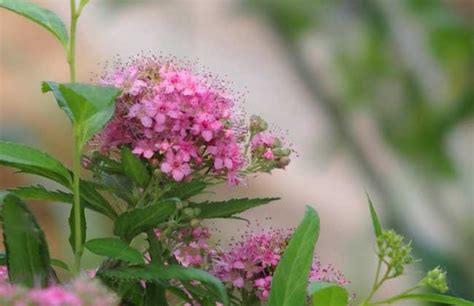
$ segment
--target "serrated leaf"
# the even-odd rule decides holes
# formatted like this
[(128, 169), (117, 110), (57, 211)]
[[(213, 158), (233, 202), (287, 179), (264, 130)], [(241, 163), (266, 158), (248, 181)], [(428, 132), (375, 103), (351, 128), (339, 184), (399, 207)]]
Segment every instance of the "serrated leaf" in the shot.
[(45, 287), (49, 284), (50, 276), (50, 261), (48, 249), (43, 232), (37, 223), (34, 217), (23, 202), (19, 198), (13, 194), (7, 194), (3, 199), (2, 213), (4, 217), (3, 228), (4, 241), (7, 257), (7, 263), (10, 281), (15, 284), (19, 284), (30, 287), (37, 286)]
[[(22, 199), (37, 200), (52, 201), (72, 204), (73, 200), (73, 195), (70, 193), (59, 191), (51, 191), (40, 185), (34, 186), (27, 186), (10, 189), (8, 191), (15, 194)], [(104, 197), (94, 189), (94, 187), (88, 181), (81, 181), (81, 200), (86, 209), (87, 208), (107, 216), (112, 219), (116, 219), (117, 214)]]
[(273, 277), (272, 282), (268, 306), (301, 306), (305, 305), (306, 297), (306, 291), (309, 274), (313, 258), (313, 253), (319, 234), (319, 217), (315, 210), (309, 206), (306, 206), (306, 212), (302, 221), (293, 234), (285, 251), (277, 267)]
[(9, 189), (8, 191), (15, 194), (22, 199), (38, 200), (58, 202), (71, 203), (73, 202), (73, 197), (71, 193), (69, 193), (57, 190), (55, 191), (47, 190), (44, 186), (40, 185), (34, 186), (28, 186), (18, 187), (13, 189)]
[(201, 209), (201, 213), (199, 214), (199, 218), (205, 219), (218, 218), (229, 218), (236, 214), (242, 213), (242, 212), (260, 205), (267, 204), (280, 198), (256, 198), (252, 199), (246, 198), (242, 198), (240, 199), (233, 199), (225, 201), (208, 202), (198, 203), (194, 203), (190, 206), (193, 208), (197, 208)]
[(148, 230), (156, 228), (161, 223), (167, 220), (175, 210), (178, 199), (166, 199), (150, 205), (144, 208), (137, 208), (120, 215), (115, 222), (114, 233), (118, 236), (127, 241), (129, 241), (139, 234)]
[(98, 239), (93, 239), (86, 242), (85, 247), (90, 251), (95, 254), (112, 258), (128, 262), (134, 264), (140, 264), (144, 263), (143, 255), (136, 249), (132, 247), (123, 241), (119, 239), (113, 238), (96, 238)]
[(80, 193), (84, 203), (86, 207), (90, 209), (98, 212), (108, 217), (114, 221), (117, 217), (117, 213), (106, 199), (97, 191), (92, 183), (81, 179), (80, 186)]
[(104, 126), (111, 118), (115, 109), (115, 99), (120, 93), (119, 89), (112, 87), (105, 87), (93, 85), (77, 83), (66, 83), (62, 84), (54, 82), (42, 82), (42, 92), (47, 92), (52, 91), (60, 108), (65, 112), (71, 121), (79, 127), (80, 135), (78, 140), (82, 145)]
[(24, 172), (42, 176), (57, 182), (67, 187), (71, 186), (71, 176), (67, 168), (60, 162), (46, 153), (34, 148), (24, 145), (0, 140), (0, 164), (18, 169)]
[(122, 146), (121, 151), (122, 165), (125, 173), (131, 180), (137, 184), (142, 187), (146, 187), (150, 180), (150, 175), (147, 169), (143, 164), (139, 158), (133, 154), (129, 148), (125, 146)]
[(183, 282), (190, 281), (198, 281), (207, 287), (209, 294), (211, 294), (219, 301), (227, 305), (229, 304), (228, 297), (223, 284), (216, 278), (205, 271), (192, 268), (188, 268), (178, 265), (170, 265), (166, 266), (153, 264), (142, 267), (123, 267), (99, 272), (107, 277), (125, 280), (163, 281), (178, 280)]
[(414, 293), (412, 294), (406, 294), (397, 296), (397, 300), (419, 300), (428, 302), (443, 303), (441, 304), (460, 306), (474, 306), (474, 302), (463, 299), (445, 295), (440, 294), (428, 293)]
[(371, 216), (374, 232), (377, 239), (382, 233), (382, 229), (380, 221), (376, 211), (370, 198), (368, 194), (367, 193), (367, 197)]
[(33, 3), (23, 0), (0, 0), (0, 6), (11, 11), (21, 15), (35, 22), (53, 34), (60, 42), (64, 48), (67, 48), (68, 42), (68, 36), (66, 28), (63, 22), (55, 13), (51, 11), (41, 7)]
[(195, 181), (187, 182), (181, 182), (178, 184), (176, 184), (174, 188), (164, 194), (163, 198), (170, 198), (174, 197), (178, 198), (182, 200), (186, 200), (194, 196), (199, 194), (205, 190), (205, 188), (209, 186), (209, 184), (205, 182), (197, 180), (193, 180)]
[(349, 297), (349, 295), (346, 289), (337, 285), (337, 284), (322, 282), (315, 282), (310, 284), (308, 291), (309, 295), (312, 296), (312, 300), (313, 306), (347, 306)]

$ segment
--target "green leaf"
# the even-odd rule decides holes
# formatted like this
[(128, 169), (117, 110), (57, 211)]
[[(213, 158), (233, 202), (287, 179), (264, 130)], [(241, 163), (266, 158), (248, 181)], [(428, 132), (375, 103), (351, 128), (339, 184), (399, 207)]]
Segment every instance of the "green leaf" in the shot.
[(347, 306), (349, 297), (349, 295), (346, 289), (335, 284), (322, 282), (315, 282), (310, 285), (308, 292), (312, 298), (313, 306)]
[(225, 201), (211, 202), (195, 203), (190, 206), (193, 208), (200, 208), (201, 212), (199, 218), (205, 219), (218, 218), (228, 218), (252, 208), (258, 206), (280, 199), (278, 198), (256, 198), (252, 199), (246, 198), (242, 198), (240, 199), (233, 199)]
[(272, 282), (268, 306), (300, 306), (305, 305), (306, 295), (306, 291), (310, 269), (313, 258), (313, 253), (319, 234), (319, 217), (315, 210), (309, 206), (306, 206), (306, 212), (302, 221), (293, 234), (285, 251), (276, 269)]
[(52, 258), (50, 260), (52, 266), (60, 267), (61, 268), (69, 272), (71, 272), (69, 266), (63, 261), (58, 259)]
[(122, 163), (123, 169), (125, 173), (131, 180), (137, 184), (142, 187), (146, 187), (150, 180), (150, 175), (147, 169), (143, 164), (139, 158), (133, 154), (129, 148), (125, 146), (122, 146), (121, 151)]
[(367, 197), (369, 204), (370, 212), (374, 230), (376, 238), (378, 238), (382, 233), (382, 229), (379, 218), (371, 200), (368, 194), (367, 193)]
[(153, 264), (142, 267), (123, 267), (99, 272), (107, 277), (115, 278), (125, 280), (133, 280), (156, 281), (161, 282), (165, 281), (178, 280), (182, 282), (191, 281), (198, 281), (208, 289), (208, 293), (212, 294), (215, 298), (217, 300), (227, 305), (229, 304), (227, 293), (222, 283), (217, 278), (202, 270), (192, 268), (188, 268), (178, 265), (169, 265), (165, 266), (156, 264)]
[(31, 173), (45, 177), (57, 182), (67, 187), (71, 186), (71, 177), (69, 171), (63, 164), (46, 153), (28, 146), (0, 140), (0, 164), (15, 168), (27, 173)]
[(468, 301), (463, 299), (445, 295), (440, 294), (428, 293), (416, 293), (414, 294), (406, 294), (397, 296), (397, 300), (415, 299), (429, 302), (433, 302), (445, 304), (449, 305), (464, 306), (474, 306), (474, 302)]
[(160, 201), (144, 208), (133, 209), (120, 215), (115, 222), (114, 233), (118, 236), (127, 241), (129, 241), (139, 234), (148, 230), (156, 228), (161, 223), (167, 220), (175, 210), (176, 204), (179, 200), (173, 198)]
[[(68, 221), (70, 229), (69, 241), (72, 248), (75, 254), (79, 254), (78, 253), (82, 254), (82, 247), (77, 248), (75, 230), (77, 228), (76, 225), (75, 212), (74, 207), (71, 207), (70, 215), (69, 216)], [(87, 229), (84, 208), (85, 207), (84, 202), (81, 201), (80, 204), (80, 226), (81, 230), (80, 233), (80, 237), (81, 243), (78, 245), (83, 246), (84, 243), (86, 238), (86, 227)]]
[(67, 48), (68, 42), (68, 36), (66, 28), (63, 22), (56, 14), (49, 10), (43, 8), (35, 4), (22, 0), (0, 0), (0, 7), (7, 9), (23, 16), (37, 23), (46, 29), (50, 32), (60, 41), (64, 48)]
[(117, 217), (117, 213), (106, 199), (97, 191), (92, 183), (81, 179), (80, 186), (80, 191), (81, 197), (84, 203), (85, 207), (100, 213), (108, 217), (114, 221)]
[(60, 108), (65, 112), (71, 121), (79, 127), (80, 134), (78, 141), (82, 145), (104, 126), (111, 118), (114, 112), (115, 106), (114, 100), (120, 93), (119, 89), (111, 87), (106, 87), (77, 83), (69, 83), (61, 84), (54, 82), (42, 82), (42, 91), (47, 92), (52, 91)]
[(8, 191), (15, 194), (22, 199), (49, 201), (57, 202), (72, 203), (73, 197), (71, 193), (68, 193), (57, 190), (55, 191), (47, 190), (44, 186), (40, 185), (34, 186), (28, 186), (18, 187), (13, 189), (9, 189)]
[(134, 264), (140, 264), (144, 263), (143, 255), (136, 249), (130, 246), (122, 240), (114, 238), (98, 238), (87, 241), (85, 247), (90, 251), (95, 254), (112, 258), (128, 262)]
[(4, 242), (7, 255), (7, 263), (10, 281), (15, 284), (19, 284), (30, 287), (37, 286), (47, 287), (50, 278), (50, 261), (48, 249), (43, 232), (37, 223), (34, 217), (23, 202), (19, 198), (13, 194), (7, 194), (3, 199), (3, 205), (2, 210), (4, 219), (3, 224), (3, 228)]
[[(56, 191), (47, 190), (46, 188), (40, 185), (35, 186), (28, 186), (20, 187), (8, 190), (9, 192), (13, 193), (22, 199), (39, 200), (60, 202), (72, 204), (73, 200), (72, 194), (56, 190)], [(92, 184), (86, 181), (81, 181), (81, 199), (85, 207), (107, 216), (113, 220), (117, 218), (117, 214), (104, 197), (96, 191)]]
[(189, 182), (180, 182), (176, 184), (174, 188), (167, 192), (162, 196), (165, 198), (171, 198), (175, 197), (182, 200), (186, 200), (190, 198), (203, 192), (205, 188), (209, 186), (209, 184), (205, 182), (196, 180)]

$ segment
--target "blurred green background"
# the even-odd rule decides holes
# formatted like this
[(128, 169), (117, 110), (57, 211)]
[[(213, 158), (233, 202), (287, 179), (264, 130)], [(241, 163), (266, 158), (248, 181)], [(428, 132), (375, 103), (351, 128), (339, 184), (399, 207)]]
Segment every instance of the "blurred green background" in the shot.
[[(474, 132), (474, 1), (470, 0), (208, 0), (154, 1), (96, 0), (87, 6), (79, 22), (77, 55), (79, 80), (88, 81), (101, 71), (103, 64), (117, 55), (124, 59), (141, 52), (186, 57), (233, 81), (232, 89), (245, 93), (245, 105), (249, 113), (258, 113), (288, 132), (288, 139), (300, 154), (286, 172), (250, 180), (246, 185), (235, 188), (221, 187), (215, 197), (226, 198), (235, 195), (275, 195), (283, 197), (279, 204), (246, 213), (249, 219), (272, 218), (264, 225), (286, 227), (296, 225), (307, 203), (312, 203), (321, 214), (322, 230), (317, 250), (323, 262), (331, 262), (340, 268), (352, 282), (350, 289), (362, 297), (368, 288), (375, 268), (374, 249), (365, 195), (368, 191), (381, 213), (386, 227), (392, 227), (414, 242), (416, 256), (423, 259), (410, 270), (407, 277), (388, 285), (384, 293), (393, 293), (422, 277), (424, 271), (440, 264), (447, 269), (452, 294), (474, 300)], [(71, 151), (70, 129), (66, 120), (50, 98), (40, 94), (40, 80), (67, 81), (68, 72), (62, 49), (47, 32), (24, 19), (6, 11), (0, 11), (0, 137), (37, 146), (69, 163)], [(57, 257), (70, 258), (67, 221), (68, 208), (60, 204), (32, 203), (33, 207), (51, 242), (52, 253)], [(33, 182), (49, 184), (27, 176), (13, 176), (11, 170), (2, 168), (0, 172), (1, 189)], [(101, 217), (90, 213), (88, 237), (105, 236), (110, 227)], [(35, 2), (56, 12), (68, 20), (68, 1), (43, 0)], [(231, 237), (236, 229), (245, 225), (237, 222), (212, 224), (223, 227), (221, 238)], [(87, 253), (87, 264), (92, 268), (100, 259)]]

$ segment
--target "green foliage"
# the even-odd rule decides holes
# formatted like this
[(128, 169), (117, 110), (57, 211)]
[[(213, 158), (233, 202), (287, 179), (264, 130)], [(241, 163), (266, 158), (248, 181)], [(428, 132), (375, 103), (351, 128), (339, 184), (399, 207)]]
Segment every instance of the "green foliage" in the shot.
[(95, 186), (90, 182), (81, 179), (80, 186), (81, 197), (85, 206), (90, 209), (100, 213), (108, 217), (113, 220), (117, 219), (117, 213), (107, 200), (97, 191)]
[(367, 195), (372, 222), (375, 235), (376, 238), (380, 237), (382, 234), (382, 229), (379, 218), (371, 200), (369, 196)]
[(172, 186), (170, 190), (166, 192), (163, 196), (165, 198), (174, 198), (172, 197), (178, 198), (182, 200), (186, 200), (190, 198), (203, 192), (210, 184), (199, 180), (194, 180), (190, 182), (181, 182)]
[(427, 302), (432, 302), (456, 306), (473, 306), (474, 303), (463, 299), (445, 295), (430, 293), (418, 293), (414, 294), (404, 294), (397, 296), (397, 298), (392, 301), (386, 300), (391, 303), (400, 300), (415, 300)]
[(228, 218), (252, 208), (255, 207), (266, 204), (279, 199), (280, 198), (257, 198), (253, 199), (245, 198), (240, 199), (233, 199), (225, 201), (212, 202), (194, 203), (189, 208), (197, 208), (200, 210), (199, 217), (203, 219), (222, 218)]
[(347, 306), (349, 297), (349, 295), (346, 289), (339, 286), (337, 284), (321, 282), (312, 282), (309, 287), (308, 292), (312, 299), (313, 306)]
[(134, 264), (143, 264), (144, 262), (143, 255), (136, 249), (130, 246), (123, 241), (115, 238), (98, 238), (87, 241), (85, 247), (90, 251), (95, 254), (108, 257), (115, 259), (120, 260)]
[(115, 107), (115, 98), (120, 94), (120, 90), (112, 87), (105, 87), (93, 85), (76, 83), (70, 83), (62, 84), (54, 82), (42, 82), (42, 92), (53, 92), (59, 106), (67, 115), (73, 124), (77, 126), (79, 133), (78, 141), (81, 146), (103, 127), (108, 120), (112, 117)]
[(188, 268), (177, 265), (161, 265), (153, 264), (142, 267), (125, 267), (101, 271), (100, 274), (107, 277), (123, 280), (139, 280), (163, 282), (167, 282), (173, 280), (184, 282), (198, 281), (205, 286), (209, 295), (213, 296), (215, 301), (219, 301), (227, 305), (229, 304), (227, 293), (222, 283), (215, 277), (204, 271), (192, 268)]
[(71, 176), (67, 168), (63, 164), (46, 153), (31, 147), (22, 144), (18, 144), (6, 141), (0, 140), (0, 164), (18, 169), (22, 172), (34, 174), (45, 177), (68, 187), (71, 185)]
[(285, 251), (277, 267), (273, 277), (268, 306), (294, 306), (305, 305), (306, 296), (306, 291), (310, 269), (313, 257), (313, 253), (319, 234), (319, 217), (315, 210), (306, 205), (306, 212), (302, 221), (293, 234)]
[(150, 175), (147, 169), (138, 157), (134, 155), (128, 147), (122, 145), (121, 152), (122, 164), (124, 173), (134, 182), (142, 187), (146, 187), (150, 180)]
[(33, 3), (23, 0), (0, 0), (0, 7), (7, 9), (23, 16), (35, 22), (43, 27), (54, 35), (60, 42), (65, 49), (67, 49), (68, 41), (68, 36), (66, 28), (63, 22), (56, 14), (49, 10), (43, 8)]
[(35, 186), (24, 186), (7, 190), (12, 193), (13, 193), (22, 199), (40, 200), (57, 202), (72, 203), (73, 199), (72, 200), (72, 195), (73, 194), (57, 190), (53, 191), (47, 189), (41, 185), (37, 185)]
[(126, 241), (130, 241), (137, 235), (150, 229), (154, 229), (161, 223), (167, 220), (175, 211), (178, 199), (173, 198), (156, 202), (144, 208), (136, 208), (120, 215), (115, 222), (114, 233)]
[(37, 223), (34, 217), (23, 202), (16, 196), (12, 194), (8, 194), (3, 197), (2, 215), (4, 219), (3, 222), (3, 231), (4, 241), (7, 257), (7, 263), (10, 281), (15, 284), (19, 284), (30, 287), (37, 286), (47, 286), (51, 278), (50, 261), (48, 249), (43, 232)]

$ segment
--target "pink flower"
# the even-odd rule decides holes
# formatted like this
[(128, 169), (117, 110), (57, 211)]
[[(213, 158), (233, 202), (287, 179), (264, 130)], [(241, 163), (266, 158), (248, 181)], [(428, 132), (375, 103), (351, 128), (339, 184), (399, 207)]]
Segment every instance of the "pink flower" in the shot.
[[(187, 158), (185, 154), (174, 154), (172, 151), (168, 151), (166, 155), (166, 159), (162, 162), (161, 167), (161, 171), (167, 174), (171, 174), (175, 181), (181, 181), (185, 176), (190, 175), (192, 171), (188, 163), (183, 160)], [(183, 156), (184, 155), (184, 159)]]
[(73, 293), (69, 292), (62, 287), (56, 286), (43, 289), (33, 289), (28, 293), (28, 297), (34, 305), (41, 306), (81, 306), (81, 299)]

